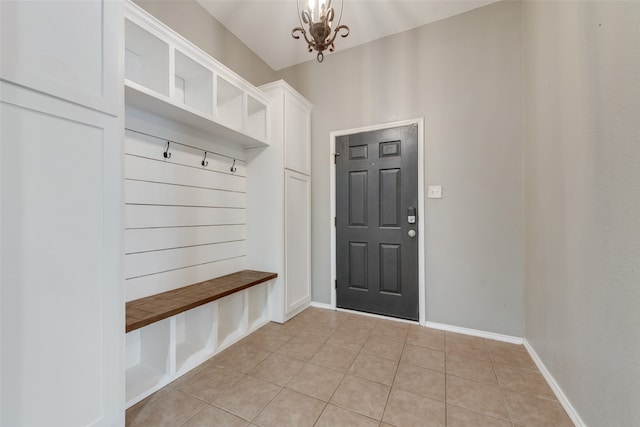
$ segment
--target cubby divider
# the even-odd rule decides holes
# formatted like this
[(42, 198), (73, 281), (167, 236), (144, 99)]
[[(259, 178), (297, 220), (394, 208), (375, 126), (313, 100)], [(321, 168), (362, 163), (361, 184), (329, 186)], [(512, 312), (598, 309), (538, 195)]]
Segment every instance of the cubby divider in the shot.
[(125, 30), (125, 103), (152, 112), (173, 121), (202, 130), (227, 141), (246, 147), (258, 147), (268, 145), (268, 134), (266, 125), (271, 99), (260, 90), (211, 57), (129, 0), (126, 4)]
[(247, 291), (244, 292), (233, 294), (219, 300), (218, 301), (218, 348), (223, 349), (229, 346), (238, 340), (242, 336), (248, 331), (246, 317), (247, 309), (245, 300)]
[(211, 302), (136, 329), (126, 334), (126, 393), (127, 407), (131, 406), (204, 362), (213, 356), (269, 322), (269, 293), (274, 280), (272, 280), (247, 288)]
[(175, 329), (176, 333), (176, 372), (187, 371), (193, 367), (198, 365), (204, 356), (213, 353), (214, 349), (214, 342), (216, 331), (214, 320), (214, 311), (215, 303), (213, 302), (208, 304), (195, 308), (175, 316), (174, 317), (176, 325)]
[(172, 357), (171, 346), (170, 321), (166, 319), (126, 334), (126, 398), (128, 402), (146, 392), (155, 390), (165, 385), (171, 374)]

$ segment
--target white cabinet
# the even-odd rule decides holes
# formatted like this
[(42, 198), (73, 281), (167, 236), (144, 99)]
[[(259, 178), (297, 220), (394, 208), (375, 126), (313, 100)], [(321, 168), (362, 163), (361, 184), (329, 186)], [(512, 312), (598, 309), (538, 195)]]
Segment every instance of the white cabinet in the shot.
[(310, 176), (285, 169), (285, 238), (284, 242), (285, 248), (285, 310), (287, 314), (295, 312), (299, 309), (307, 306), (311, 299), (310, 288), (310, 222), (311, 218), (310, 205)]
[(259, 90), (133, 3), (126, 1), (125, 30), (125, 95), (127, 104), (153, 113), (168, 119), (246, 147), (255, 147), (268, 145), (269, 99)]
[(122, 277), (123, 206), (122, 187), (122, 102), (121, 45), (123, 29), (123, 3), (106, 0), (32, 2), (28, 1), (0, 1), (0, 183), (2, 248), (0, 252), (2, 329), (0, 337), (1, 373), (0, 426), (107, 426), (124, 425), (124, 285)]
[(268, 148), (247, 150), (247, 264), (256, 269), (277, 272), (278, 276), (270, 295), (271, 320), (282, 323), (294, 316), (309, 305), (311, 298), (310, 273), (310, 120), (311, 104), (284, 81), (279, 81), (259, 87), (272, 98), (270, 144)]

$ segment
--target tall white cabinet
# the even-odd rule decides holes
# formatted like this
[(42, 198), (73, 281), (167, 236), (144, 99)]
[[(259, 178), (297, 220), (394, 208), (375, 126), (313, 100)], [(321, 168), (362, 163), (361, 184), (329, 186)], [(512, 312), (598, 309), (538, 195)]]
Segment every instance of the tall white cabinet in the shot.
[(121, 46), (123, 30), (122, 2), (105, 0), (32, 2), (2, 0), (0, 4), (0, 199), (1, 213), (0, 288), (1, 342), (0, 377), (0, 426), (105, 426), (124, 425), (124, 309), (122, 267), (123, 216), (122, 209), (122, 73)]
[(248, 221), (247, 262), (253, 268), (277, 272), (279, 276), (271, 291), (270, 299), (271, 309), (271, 320), (281, 323), (291, 318), (309, 305), (311, 300), (310, 267), (311, 200), (310, 195), (310, 121), (311, 104), (283, 80), (259, 87), (273, 99), (269, 148), (247, 150), (247, 203)]

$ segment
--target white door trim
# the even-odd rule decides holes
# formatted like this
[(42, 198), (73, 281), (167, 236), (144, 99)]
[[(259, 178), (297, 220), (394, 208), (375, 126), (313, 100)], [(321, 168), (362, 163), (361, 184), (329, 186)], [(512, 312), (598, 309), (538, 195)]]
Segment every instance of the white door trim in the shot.
[(334, 224), (334, 218), (336, 214), (336, 193), (335, 189), (336, 173), (334, 158), (336, 137), (346, 135), (395, 127), (417, 124), (418, 128), (418, 243), (418, 269), (419, 321), (422, 326), (426, 321), (425, 257), (424, 252), (425, 245), (424, 236), (425, 225), (424, 227), (425, 210), (424, 187), (425, 172), (424, 157), (424, 118), (413, 119), (363, 127), (330, 132), (330, 154), (329, 158), (330, 178), (330, 215), (329, 222), (331, 233), (331, 280), (330, 284), (331, 294), (331, 308), (336, 309), (336, 291), (335, 287), (336, 273), (336, 228)]

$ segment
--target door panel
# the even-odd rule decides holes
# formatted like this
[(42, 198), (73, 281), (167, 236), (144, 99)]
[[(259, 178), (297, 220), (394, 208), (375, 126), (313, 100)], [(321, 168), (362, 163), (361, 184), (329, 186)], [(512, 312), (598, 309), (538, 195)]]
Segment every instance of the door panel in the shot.
[(285, 300), (286, 314), (290, 314), (309, 303), (311, 298), (310, 281), (310, 182), (308, 176), (291, 171), (286, 169), (285, 174)]
[[(408, 223), (408, 209), (418, 207), (417, 180), (417, 126), (412, 125), (337, 137), (336, 142), (337, 159), (336, 164), (337, 226), (336, 264), (337, 268), (337, 306), (341, 307), (414, 320), (418, 320), (418, 255), (417, 222)], [(412, 238), (409, 234), (411, 230), (416, 232)]]

